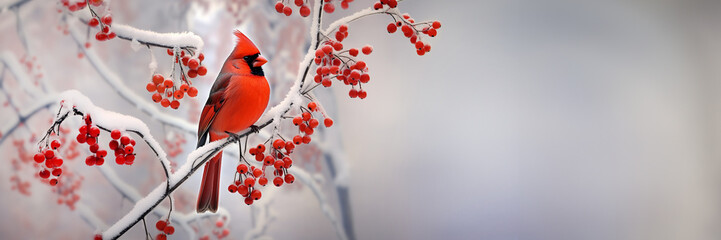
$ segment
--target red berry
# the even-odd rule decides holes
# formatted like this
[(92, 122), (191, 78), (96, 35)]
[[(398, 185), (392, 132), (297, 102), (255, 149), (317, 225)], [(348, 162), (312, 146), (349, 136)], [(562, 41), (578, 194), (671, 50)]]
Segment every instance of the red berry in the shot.
[(89, 145), (91, 145), (97, 143), (97, 139), (94, 137), (87, 137), (86, 139), (86, 143)]
[(188, 90), (188, 96), (193, 97), (197, 96), (198, 91), (197, 88), (193, 87), (190, 87)]
[(437, 35), (437, 30), (435, 29), (429, 29), (427, 33), (429, 36), (434, 37)]
[(156, 84), (152, 83), (148, 83), (146, 86), (146, 90), (149, 92), (154, 92), (158, 89), (156, 89)]
[(170, 104), (171, 108), (176, 109), (178, 109), (179, 105), (180, 104), (178, 100), (173, 100)]
[(34, 155), (34, 161), (38, 163), (41, 163), (46, 159), (43, 153), (38, 153)]
[(435, 21), (432, 23), (432, 27), (435, 29), (437, 29), (441, 27), (441, 23), (439, 21)]
[(246, 197), (244, 201), (247, 205), (251, 205), (253, 202), (253, 198), (251, 197)]
[(199, 68), (198, 66), (197, 73), (198, 75), (203, 76), (207, 74), (207, 68), (204, 66), (200, 66)]
[(90, 152), (95, 153), (98, 151), (99, 147), (100, 146), (96, 143), (97, 144), (90, 145), (89, 148)]
[(107, 40), (107, 35), (105, 33), (99, 32), (95, 35), (96, 40), (101, 41)]
[(154, 102), (160, 102), (162, 99), (162, 95), (160, 93), (156, 93), (151, 96), (153, 97), (151, 97)]
[(161, 103), (161, 106), (166, 107), (168, 107), (170, 105), (170, 101), (167, 99), (162, 99), (160, 103)]
[(358, 96), (361, 100), (362, 99), (366, 98), (367, 94), (367, 92), (363, 90), (359, 90), (358, 92)]
[(394, 23), (390, 23), (387, 27), (387, 31), (390, 33), (393, 33), (397, 31), (397, 27)]
[(126, 154), (132, 154), (134, 150), (133, 146), (127, 145), (129, 146), (125, 146), (124, 150)]
[(112, 16), (110, 15), (106, 15), (101, 18), (101, 20), (102, 22), (107, 25), (111, 25), (112, 21)]
[(115, 150), (117, 149), (119, 144), (118, 141), (114, 140), (113, 140), (109, 142), (109, 146), (111, 150)]
[(307, 121), (311, 119), (311, 114), (308, 112), (303, 112), (302, 115), (302, 119), (305, 121)]
[(60, 176), (62, 173), (62, 169), (58, 168), (57, 168), (52, 171), (52, 175), (56, 176)]
[(86, 141), (86, 139), (85, 134), (78, 134), (76, 138), (77, 142), (80, 143), (85, 143)]
[(276, 160), (273, 165), (275, 165), (273, 166), (277, 169), (281, 169), (279, 168), (283, 167), (284, 163), (282, 160)]
[(165, 87), (163, 83), (161, 81), (161, 83), (156, 85), (156, 89), (158, 93), (162, 94), (164, 93), (166, 88)]
[(254, 200), (258, 200), (260, 199), (262, 195), (260, 191), (256, 189), (251, 192), (250, 197), (254, 199)]
[(285, 6), (283, 9), (283, 14), (287, 15), (285, 16), (290, 16), (292, 14), (292, 10), (289, 6)]
[(52, 159), (55, 155), (54, 151), (48, 149), (44, 151), (44, 157), (47, 159)]
[(303, 136), (303, 143), (306, 144), (310, 143), (311, 141), (311, 137), (307, 135)]
[(349, 51), (349, 53), (350, 55), (355, 57), (356, 56), (357, 56), (359, 51), (357, 51), (359, 50), (355, 48), (351, 48)]
[(267, 184), (268, 180), (266, 177), (260, 177), (258, 180), (258, 184), (263, 185), (261, 186), (265, 186)]
[(162, 83), (164, 81), (164, 77), (162, 75), (158, 74), (154, 74), (152, 77), (152, 79), (153, 83), (157, 85)]
[(362, 51), (365, 55), (369, 55), (372, 51), (372, 47), (369, 45), (367, 45), (363, 47), (362, 50)]
[(97, 127), (91, 127), (89, 133), (91, 136), (96, 137), (99, 135), (100, 131), (101, 130)]
[(160, 231), (164, 231), (162, 230), (166, 228), (164, 227), (168, 225), (168, 223), (166, 223), (166, 222), (162, 220), (157, 220), (159, 221), (155, 223), (155, 228), (159, 229), (157, 230)]
[(295, 137), (294, 135), (293, 142), (297, 145), (303, 144), (302, 143), (302, 137), (300, 135), (296, 135)]
[(251, 187), (255, 184), (255, 179), (251, 177), (249, 177), (245, 179), (244, 182), (245, 185)]
[(349, 92), (350, 99), (351, 98), (356, 98), (358, 95), (358, 91), (355, 89), (351, 89)]
[(335, 9), (335, 7), (332, 3), (328, 2), (330, 3), (325, 3), (323, 7), (323, 10), (328, 13), (333, 13)]
[(42, 178), (48, 178), (50, 176), (50, 172), (47, 170), (43, 170), (39, 172), (39, 176)]
[(116, 129), (111, 131), (111, 138), (116, 140), (120, 138), (121, 136), (121, 131)]
[(285, 168), (289, 168), (291, 167), (293, 162), (291, 158), (287, 157), (286, 157), (284, 158), (283, 159), (283, 167)]
[(53, 186), (57, 185), (58, 181), (57, 179), (51, 179), (49, 182), (50, 185)]
[(348, 26), (344, 24), (339, 26), (339, 31), (342, 32), (347, 32), (348, 30)]
[(166, 226), (163, 231), (166, 234), (171, 235), (173, 234), (175, 230), (173, 226)]
[(237, 172), (241, 174), (244, 174), (248, 172), (248, 166), (244, 164), (239, 164), (237, 168)]
[(284, 4), (279, 1), (279, 2), (276, 3), (275, 8), (278, 13), (283, 13), (284, 8)]
[(317, 104), (315, 102), (311, 102), (308, 104), (308, 108), (312, 111), (316, 111)]
[(299, 12), (302, 17), (306, 17), (310, 15), (311, 11), (309, 7), (306, 5), (302, 5), (299, 11)]
[(167, 240), (167, 236), (166, 235), (161, 233), (162, 234), (158, 234), (156, 237), (156, 240)]
[(164, 82), (164, 86), (165, 88), (169, 88), (173, 87), (174, 83), (171, 79), (166, 79)]
[(61, 145), (59, 140), (53, 140), (51, 143), (51, 147), (52, 149), (56, 149), (60, 147), (60, 145)]
[(94, 236), (94, 240), (102, 240), (102, 235), (101, 234), (97, 234)]
[(283, 183), (284, 180), (280, 177), (275, 177), (273, 181), (273, 184), (278, 187), (280, 187)]
[(253, 176), (258, 177), (260, 177), (263, 173), (263, 172), (260, 168), (257, 168), (253, 169)]
[(276, 149), (280, 149), (284, 148), (285, 144), (285, 142), (284, 141), (280, 139), (276, 139), (273, 143), (274, 148)]
[(300, 116), (295, 117), (293, 120), (292, 119), (294, 125), (296, 125), (296, 126), (302, 123), (303, 120), (302, 119)]
[(259, 153), (263, 153), (265, 150), (266, 149), (264, 144), (260, 144), (257, 146), (258, 152)]
[(97, 18), (92, 18), (88, 21), (88, 25), (92, 27), (94, 27), (98, 26), (99, 22)]
[(292, 174), (289, 174), (285, 175), (285, 182), (289, 184), (293, 183), (295, 179), (293, 175)]
[(128, 145), (130, 142), (130, 138), (127, 136), (122, 136), (120, 139), (120, 143), (123, 145)]
[(236, 186), (232, 184), (228, 186), (228, 191), (231, 193), (235, 193), (237, 190), (237, 186)]
[(188, 67), (192, 69), (197, 69), (199, 66), (199, 61), (196, 59), (190, 59), (188, 62)]
[(273, 164), (274, 160), (275, 159), (271, 156), (269, 155), (265, 157), (264, 160), (264, 165), (269, 165)]
[(377, 10), (383, 8), (383, 4), (380, 2), (375, 2), (373, 6), (374, 10)]
[(316, 119), (311, 119), (309, 122), (309, 126), (312, 128), (316, 128), (319, 124), (319, 121)]
[(197, 70), (194, 70), (192, 69), (187, 72), (187, 76), (190, 78), (194, 78), (198, 76)]
[(295, 0), (294, 2), (296, 6), (300, 6), (304, 4), (304, 0)]
[(116, 155), (116, 162), (118, 165), (122, 165), (125, 164), (125, 157), (122, 155)]
[(238, 193), (243, 196), (245, 196), (248, 194), (248, 190), (249, 191), (247, 186), (245, 185), (239, 185), (237, 189)]
[(188, 56), (183, 56), (184, 55), (184, 52), (181, 52), (181, 57), (182, 55), (183, 57), (181, 59), (182, 64), (186, 66), (188, 65), (188, 61), (190, 60), (190, 57)]

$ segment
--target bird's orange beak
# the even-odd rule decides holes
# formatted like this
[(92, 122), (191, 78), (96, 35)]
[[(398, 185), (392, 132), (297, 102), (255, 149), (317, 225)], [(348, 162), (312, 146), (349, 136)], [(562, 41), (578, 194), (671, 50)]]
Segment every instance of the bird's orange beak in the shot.
[(254, 62), (253, 63), (253, 67), (260, 67), (266, 63), (267, 63), (268, 60), (262, 56), (258, 56)]

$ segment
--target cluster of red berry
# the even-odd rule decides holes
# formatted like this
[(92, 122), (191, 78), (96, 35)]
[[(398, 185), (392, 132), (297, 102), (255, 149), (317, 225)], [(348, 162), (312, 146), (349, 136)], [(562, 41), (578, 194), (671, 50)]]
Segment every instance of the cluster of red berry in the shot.
[(396, 32), (399, 27), (403, 33), (405, 37), (409, 38), (411, 45), (412, 43), (415, 47), (418, 55), (422, 56), (423, 55), (431, 50), (430, 44), (422, 42), (420, 38), (419, 33), (421, 33), (434, 38), (437, 34), (437, 29), (441, 28), (441, 23), (438, 21), (420, 23), (416, 24), (414, 19), (413, 19), (407, 14), (403, 14), (402, 17), (403, 19), (387, 25), (387, 30), (390, 34)]
[(135, 158), (134, 147), (136, 143), (133, 139), (126, 135), (123, 135), (119, 130), (115, 129), (116, 130), (111, 131), (111, 138), (114, 139), (110, 141), (109, 144), (110, 149), (114, 151), (114, 154), (116, 158), (116, 163), (119, 165), (133, 165)]
[(158, 234), (155, 239), (158, 240), (166, 240), (168, 235), (172, 235), (173, 234), (175, 230), (173, 226), (172, 227), (169, 221), (160, 220), (156, 222), (156, 229), (157, 229), (162, 232)]
[(85, 143), (89, 145), (89, 149), (92, 154), (86, 158), (86, 162), (85, 162), (88, 166), (99, 165), (104, 165), (104, 158), (107, 154), (106, 150), (99, 149), (98, 138), (100, 133), (100, 129), (92, 124), (92, 120), (90, 114), (86, 114), (84, 118), (85, 125), (82, 125), (79, 129), (79, 133), (76, 138), (78, 143)]
[(398, 3), (397, 0), (380, 0), (379, 2), (375, 2), (373, 6), (374, 9), (376, 10), (380, 9), (384, 7), (384, 5), (389, 7), (390, 8), (396, 8)]
[[(307, 0), (294, 0), (295, 6), (299, 7), (299, 13), (302, 17), (306, 17), (310, 15), (311, 10), (308, 4)], [(283, 3), (287, 0), (281, 0), (276, 3), (275, 8), (278, 13), (284, 14), (289, 17), (293, 11), (289, 3)], [(324, 0), (323, 6), (323, 10), (328, 13), (333, 13), (335, 10), (335, 5), (332, 0)], [(348, 9), (350, 1), (351, 3), (354, 0), (339, 0), (341, 1), (335, 0), (340, 3), (340, 6), (344, 9)]]
[(100, 6), (103, 2), (103, 0), (88, 0), (90, 1), (82, 0), (76, 0), (72, 2), (69, 0), (61, 0), (61, 2), (62, 6), (68, 9), (68, 10), (72, 12), (84, 9), (87, 6), (88, 2), (93, 6)]
[[(61, 0), (62, 4), (70, 11), (76, 11), (84, 9), (86, 5), (91, 13), (91, 19), (87, 21), (88, 26), (93, 27), (100, 27), (101, 31), (97, 32), (95, 36), (96, 40), (101, 41), (112, 39), (116, 37), (116, 33), (112, 32), (110, 28), (113, 20), (111, 14), (108, 12), (101, 17), (97, 14), (96, 10), (92, 9), (92, 6), (97, 7), (103, 4), (104, 0), (88, 0), (90, 1), (82, 0), (72, 3), (68, 0)], [(89, 47), (89, 43), (86, 43), (86, 47)], [(88, 2), (90, 5), (89, 7)]]
[[(34, 161), (42, 166), (42, 170), (39, 172), (39, 176), (43, 179), (48, 179), (50, 177), (49, 183), (52, 187), (58, 184), (58, 179), (62, 172), (61, 167), (63, 163), (63, 159), (59, 158), (55, 151), (59, 148), (61, 144), (59, 140), (53, 140), (50, 145), (49, 149), (43, 149), (33, 157)], [(52, 174), (53, 178), (50, 178), (51, 176)]]
[(201, 65), (204, 58), (204, 54), (200, 53), (197, 58), (192, 58), (183, 51), (180, 51), (180, 54), (176, 54), (172, 49), (168, 49), (168, 54), (175, 57), (176, 63), (179, 62), (188, 67), (187, 73), (181, 68), (181, 72), (185, 73), (181, 78), (181, 83), (179, 87), (175, 82), (172, 77), (166, 78), (160, 74), (154, 74), (151, 79), (151, 81), (146, 86), (146, 90), (151, 93), (155, 92), (151, 97), (152, 100), (164, 107), (170, 107), (174, 109), (178, 108), (180, 104), (179, 100), (183, 98), (186, 94), (190, 97), (196, 97), (198, 93), (197, 87), (191, 86), (192, 82), (185, 77), (186, 75), (190, 78), (194, 78), (198, 76), (203, 76), (207, 74), (207, 68)]
[(189, 67), (189, 69), (186, 73), (188, 77), (193, 78), (199, 76), (203, 76), (207, 74), (207, 68), (201, 64), (204, 59), (203, 53), (198, 54), (197, 58), (193, 58), (189, 55), (185, 55), (185, 51), (180, 51), (179, 55), (169, 48), (167, 51), (168, 55), (174, 56), (176, 63), (180, 60), (183, 65)]
[[(372, 54), (373, 48), (367, 45), (360, 49), (352, 48), (346, 51), (342, 51), (343, 47), (342, 41), (348, 36), (348, 25), (340, 25), (335, 34), (335, 40), (329, 39), (323, 43), (323, 46), (318, 48), (315, 53), (315, 57), (314, 61), (318, 66), (314, 77), (314, 81), (321, 84), (325, 87), (330, 87), (332, 84), (331, 79), (335, 78), (346, 85), (350, 85), (349, 97), (354, 98), (358, 97), (362, 99), (367, 96), (367, 92), (362, 89), (362, 84), (366, 83), (371, 79), (368, 73), (368, 68), (365, 62), (355, 59), (361, 52), (366, 55)], [(359, 89), (355, 89), (357, 85)]]

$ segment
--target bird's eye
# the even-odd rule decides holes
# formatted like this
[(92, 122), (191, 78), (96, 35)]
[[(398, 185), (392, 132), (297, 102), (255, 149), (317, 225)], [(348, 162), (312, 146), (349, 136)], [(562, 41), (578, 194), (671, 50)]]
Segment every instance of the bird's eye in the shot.
[(243, 58), (246, 60), (250, 59), (249, 58), (249, 56), (244, 56)]

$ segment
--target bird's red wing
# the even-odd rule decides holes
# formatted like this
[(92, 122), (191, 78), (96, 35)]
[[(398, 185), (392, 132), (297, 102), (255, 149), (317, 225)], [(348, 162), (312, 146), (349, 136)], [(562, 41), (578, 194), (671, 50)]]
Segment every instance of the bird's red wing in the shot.
[(228, 84), (232, 75), (230, 74), (220, 74), (211, 89), (210, 94), (202, 111), (198, 128), (198, 138), (197, 147), (203, 146), (205, 143), (208, 136), (208, 132), (214, 120), (217, 113), (222, 107), (225, 101), (224, 96), (225, 91)]

